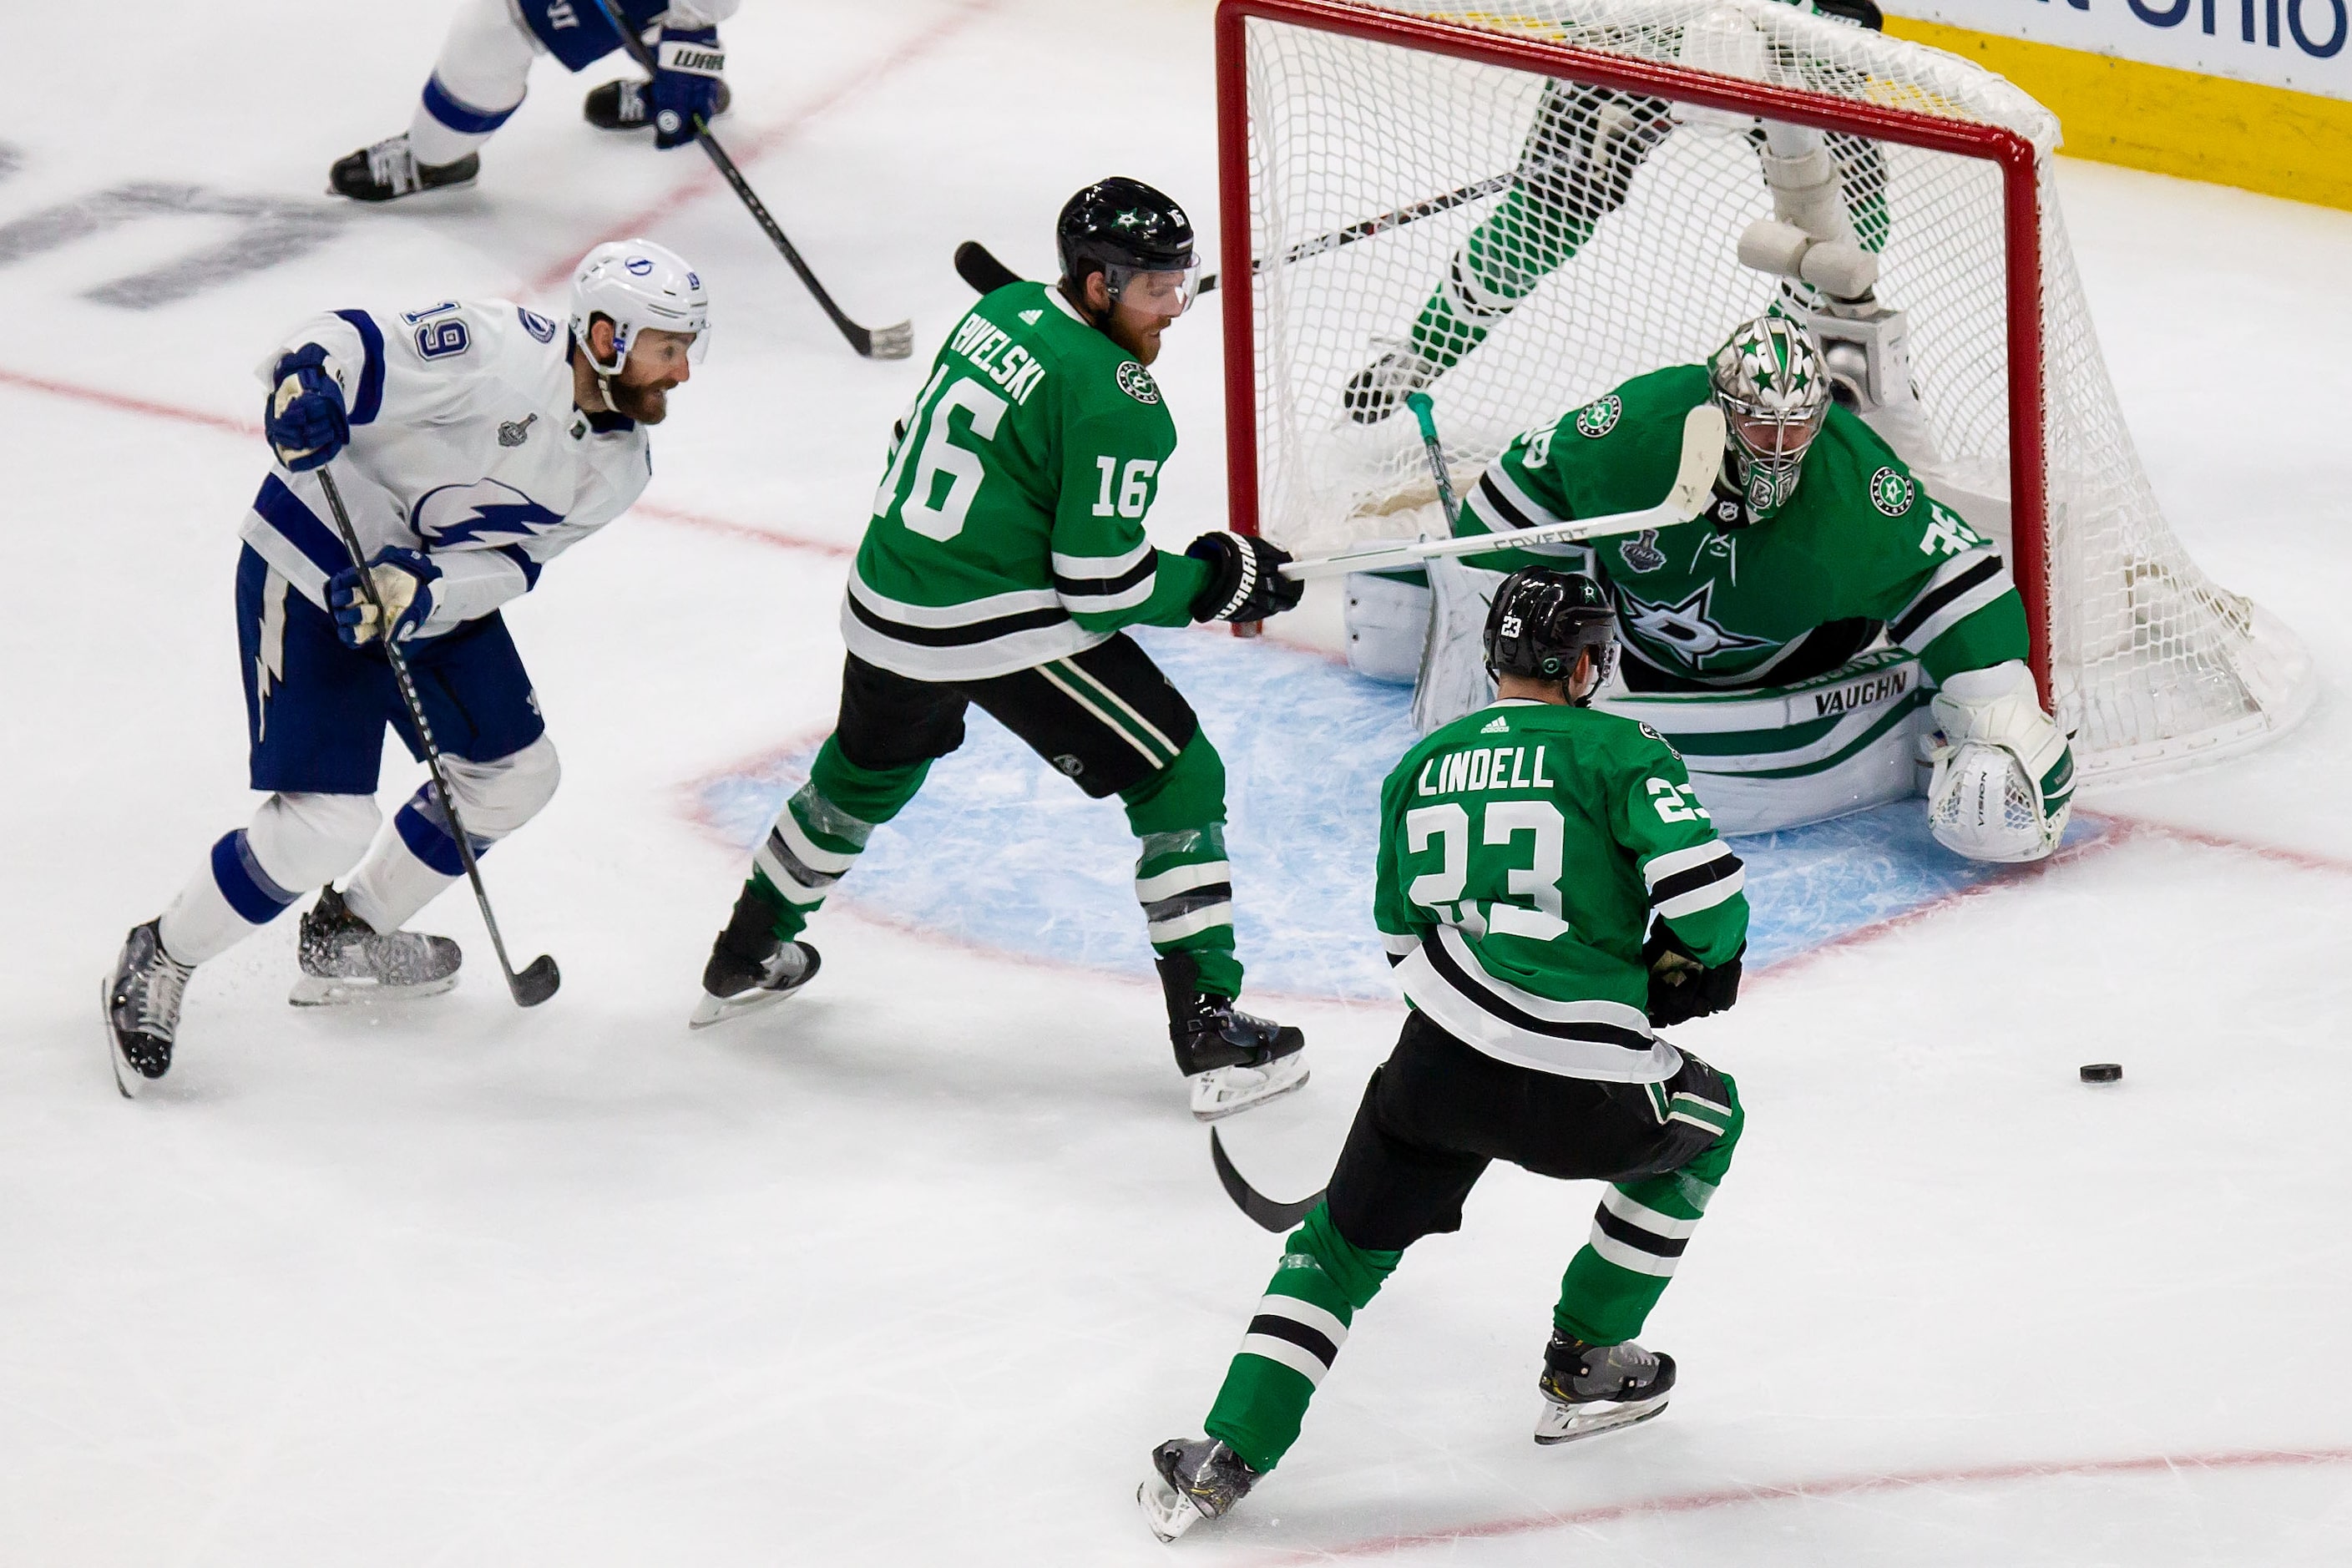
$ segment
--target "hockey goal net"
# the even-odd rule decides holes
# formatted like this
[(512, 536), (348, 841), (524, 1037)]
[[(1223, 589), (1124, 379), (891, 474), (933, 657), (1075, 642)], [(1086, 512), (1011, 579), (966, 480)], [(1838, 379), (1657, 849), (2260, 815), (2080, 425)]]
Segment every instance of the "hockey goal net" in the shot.
[[(2050, 175), (2055, 117), (2002, 79), (1952, 55), (1766, 0), (1222, 0), (1217, 34), (1230, 500), (1234, 523), (1307, 552), (1400, 531), (1398, 514), (1433, 495), (1415, 423), (1407, 413), (1361, 419), (1364, 375), (1384, 354), (1436, 353), (1450, 363), (1426, 383), (1457, 485), (1465, 490), (1510, 440), (1642, 372), (1706, 357), (1737, 321), (1768, 308), (1782, 283), (1738, 260), (1742, 231), (1775, 211), (1758, 158), (1765, 121), (1826, 132), (1858, 243), (1877, 254), (1877, 300), (1906, 317), (1909, 383), (1890, 438), (1937, 495), (2002, 541), (2032, 621), (2035, 670), (2090, 779), (2257, 744), (2300, 716), (2314, 685), (2307, 658), (2290, 632), (2200, 573), (2167, 526), (2125, 426), (2089, 319)], [(1594, 145), (1632, 132), (1641, 157), (1594, 157)], [(1460, 258), (1469, 285), (1447, 297)]]

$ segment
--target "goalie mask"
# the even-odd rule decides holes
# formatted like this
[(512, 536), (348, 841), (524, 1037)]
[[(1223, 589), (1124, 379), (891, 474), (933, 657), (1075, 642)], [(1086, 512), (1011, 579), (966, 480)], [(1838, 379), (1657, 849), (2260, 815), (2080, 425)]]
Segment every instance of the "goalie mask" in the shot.
[(1749, 519), (1766, 521), (1788, 502), (1799, 485), (1804, 454), (1825, 423), (1831, 400), (1829, 374), (1814, 338), (1803, 323), (1768, 314), (1740, 324), (1711, 359), (1709, 372), (1712, 396), (1727, 417), (1733, 480), (1738, 483)]
[[(677, 253), (647, 240), (635, 238), (599, 245), (583, 258), (574, 275), (571, 291), (570, 330), (580, 352), (601, 379), (620, 375), (637, 333), (648, 330), (693, 334), (688, 359), (700, 363), (709, 333), (708, 294), (698, 274)], [(599, 362), (590, 342), (590, 322), (598, 314), (614, 321), (613, 356), (609, 363)]]
[(1546, 681), (1570, 681), (1581, 653), (1592, 654), (1592, 680), (1582, 697), (1570, 696), (1574, 706), (1587, 707), (1612, 672), (1616, 651), (1617, 614), (1606, 592), (1590, 576), (1537, 567), (1514, 572), (1496, 591), (1483, 636), (1488, 671), (1498, 678), (1506, 674)]

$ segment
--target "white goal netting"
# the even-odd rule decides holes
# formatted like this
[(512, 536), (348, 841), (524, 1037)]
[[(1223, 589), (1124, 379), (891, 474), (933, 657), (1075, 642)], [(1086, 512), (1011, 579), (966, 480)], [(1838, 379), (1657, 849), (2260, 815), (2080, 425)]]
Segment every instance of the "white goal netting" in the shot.
[[(1398, 530), (1394, 514), (1433, 494), (1414, 421), (1402, 410), (1367, 422), (1369, 373), (1383, 361), (1445, 366), (1427, 383), (1457, 486), (1465, 490), (1510, 438), (1643, 371), (1704, 358), (1736, 323), (1772, 302), (1778, 280), (1740, 265), (1735, 247), (1750, 221), (1773, 216), (1754, 118), (1580, 83), (1565, 58), (1543, 72), (1464, 61), (1408, 42), (1364, 41), (1293, 21), (1255, 17), (1244, 26), (1249, 160), (1261, 527), (1281, 543), (1317, 551)], [(2051, 686), (2086, 778), (2227, 752), (2260, 741), (2301, 716), (2313, 685), (2301, 645), (2250, 602), (2214, 586), (2180, 549), (2158, 506), (2121, 416), (2086, 310), (2047, 167), (2060, 129), (2051, 113), (2004, 80), (1957, 57), (1764, 0), (1507, 0), (1507, 10), (1441, 0), (1369, 0), (1348, 8), (1424, 18), (2017, 132), (2039, 152), (2047, 622)], [(1878, 300), (1906, 313), (1916, 406), (1903, 450), (1932, 490), (2008, 542), (2012, 487), (2010, 410), (2011, 364), (2000, 166), (1987, 159), (1832, 132), (1828, 140), (1858, 241), (1879, 255)], [(1342, 245), (1328, 237), (1400, 212), (1412, 216)]]

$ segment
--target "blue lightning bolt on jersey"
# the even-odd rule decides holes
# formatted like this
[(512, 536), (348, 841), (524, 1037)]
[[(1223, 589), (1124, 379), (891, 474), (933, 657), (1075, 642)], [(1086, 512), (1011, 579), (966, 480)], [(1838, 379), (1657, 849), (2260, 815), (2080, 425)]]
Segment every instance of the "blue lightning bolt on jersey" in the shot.
[[(394, 546), (425, 552), (442, 571), (421, 637), (438, 637), (533, 588), (546, 562), (625, 511), (643, 491), (651, 469), (646, 431), (616, 415), (592, 420), (574, 407), (568, 334), (562, 323), (499, 300), (428, 303), (408, 310), (348, 309), (303, 321), (258, 367), (266, 384), (281, 355), (313, 342), (327, 351), (326, 370), (343, 390), (352, 441), (331, 467), (366, 556)], [(275, 464), (240, 531), (246, 542), (310, 602), (324, 608), (326, 579), (351, 563), (315, 472), (295, 474)]]

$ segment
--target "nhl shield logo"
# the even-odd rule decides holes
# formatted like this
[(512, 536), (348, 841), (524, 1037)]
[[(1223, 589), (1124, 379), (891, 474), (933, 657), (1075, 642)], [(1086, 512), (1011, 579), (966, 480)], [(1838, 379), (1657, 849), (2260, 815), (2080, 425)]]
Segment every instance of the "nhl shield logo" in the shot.
[(1117, 372), (1117, 380), (1119, 389), (1137, 401), (1149, 405), (1158, 405), (1162, 399), (1152, 377), (1140, 363), (1130, 360), (1121, 363)]
[(1656, 546), (1657, 530), (1646, 529), (1619, 546), (1620, 557), (1630, 571), (1636, 574), (1648, 574), (1658, 570), (1666, 564), (1666, 556)]
[(1911, 509), (1915, 497), (1915, 484), (1911, 479), (1890, 467), (1883, 467), (1875, 470), (1869, 482), (1870, 498), (1874, 508), (1889, 518), (1900, 518)]
[(1606, 436), (1618, 423), (1622, 412), (1622, 401), (1615, 394), (1610, 394), (1579, 410), (1575, 419), (1575, 427), (1580, 435), (1588, 438), (1597, 438)]

